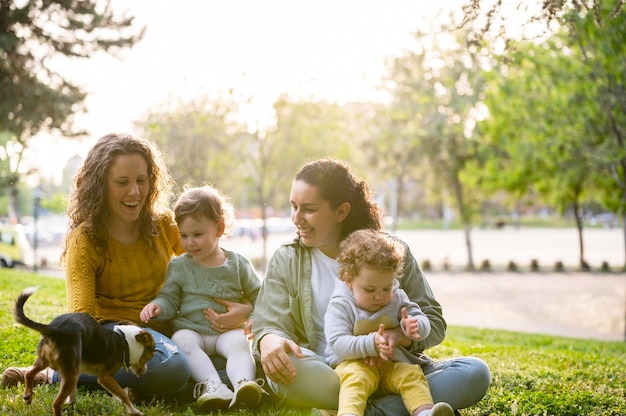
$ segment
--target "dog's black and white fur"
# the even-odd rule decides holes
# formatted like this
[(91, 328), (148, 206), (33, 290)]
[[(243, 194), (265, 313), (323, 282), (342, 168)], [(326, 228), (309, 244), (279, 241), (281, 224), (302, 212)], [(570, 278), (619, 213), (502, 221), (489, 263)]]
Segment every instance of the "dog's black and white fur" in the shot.
[(24, 399), (27, 404), (32, 403), (34, 379), (38, 372), (49, 367), (60, 373), (60, 389), (52, 405), (54, 416), (61, 416), (63, 403), (67, 401), (74, 403), (76, 386), (80, 373), (98, 374), (98, 383), (113, 395), (121, 400), (130, 415), (143, 415), (132, 404), (128, 396), (112, 376), (123, 366), (130, 369), (138, 378), (147, 371), (147, 362), (153, 357), (155, 349), (154, 339), (150, 333), (134, 325), (116, 325), (114, 330), (101, 326), (96, 320), (86, 313), (70, 313), (59, 315), (47, 325), (33, 321), (24, 314), (24, 303), (38, 288), (30, 288), (23, 291), (17, 299), (13, 312), (16, 322), (39, 332), (42, 336), (37, 348), (37, 358), (32, 367), (25, 375), (25, 388)]

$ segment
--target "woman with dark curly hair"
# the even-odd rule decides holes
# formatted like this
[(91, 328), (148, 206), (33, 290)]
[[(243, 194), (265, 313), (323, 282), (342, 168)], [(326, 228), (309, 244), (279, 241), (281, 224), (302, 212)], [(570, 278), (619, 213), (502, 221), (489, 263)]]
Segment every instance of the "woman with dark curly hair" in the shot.
[[(368, 183), (353, 175), (347, 163), (325, 158), (308, 163), (297, 173), (292, 184), (290, 199), (292, 220), (297, 229), (297, 238), (279, 247), (270, 260), (255, 306), (252, 328), (254, 337), (253, 352), (262, 365), (270, 387), (278, 398), (293, 406), (337, 410), (340, 380), (328, 363), (327, 343), (324, 332), (324, 316), (338, 276), (337, 258), (340, 244), (352, 231), (362, 229), (381, 230), (381, 211), (372, 199)], [(490, 382), (490, 371), (483, 361), (469, 356), (435, 362), (429, 360), (422, 367), (427, 379), (435, 402), (446, 402), (456, 409), (468, 407), (480, 400), (485, 394)], [(435, 298), (422, 270), (406, 244), (402, 243), (405, 248), (404, 267), (400, 285), (411, 301), (417, 303), (430, 322), (431, 332), (427, 338), (419, 340), (410, 339), (398, 328), (384, 332), (390, 345), (400, 345), (415, 354), (423, 355), (424, 350), (443, 342), (447, 326), (442, 314), (442, 308)], [(409, 415), (399, 395), (390, 395), (368, 401), (365, 415)], [(337, 411), (316, 410), (317, 414), (330, 415)]]
[[(183, 253), (178, 230), (168, 206), (173, 183), (155, 147), (149, 142), (129, 134), (109, 134), (100, 138), (90, 150), (83, 164), (74, 177), (74, 189), (68, 203), (69, 228), (61, 258), (66, 272), (67, 308), (69, 312), (86, 312), (100, 323), (111, 328), (121, 321), (129, 321), (143, 326), (139, 314), (145, 304), (155, 297), (165, 280), (167, 266), (172, 256)], [(122, 387), (132, 387), (135, 394), (148, 395), (171, 393), (182, 389), (189, 380), (189, 366), (185, 356), (165, 334), (169, 334), (169, 328), (161, 322), (150, 322), (148, 330), (153, 334), (156, 344), (155, 356), (148, 364), (148, 372), (139, 378), (121, 368), (115, 377)], [(12, 367), (5, 370), (2, 380), (3, 387), (23, 382), (24, 369)], [(53, 383), (58, 381), (58, 374), (48, 368), (37, 375), (36, 383)], [(96, 383), (96, 376), (81, 375), (79, 383)]]
[[(139, 314), (144, 305), (155, 296), (165, 279), (165, 274), (170, 258), (183, 252), (177, 227), (169, 207), (173, 182), (156, 149), (150, 142), (128, 134), (108, 134), (100, 139), (92, 148), (74, 178), (74, 189), (68, 204), (69, 229), (62, 257), (66, 273), (68, 311), (89, 313), (101, 322), (128, 320), (140, 324)], [(166, 334), (171, 332), (169, 328), (157, 322), (149, 324), (155, 329)]]

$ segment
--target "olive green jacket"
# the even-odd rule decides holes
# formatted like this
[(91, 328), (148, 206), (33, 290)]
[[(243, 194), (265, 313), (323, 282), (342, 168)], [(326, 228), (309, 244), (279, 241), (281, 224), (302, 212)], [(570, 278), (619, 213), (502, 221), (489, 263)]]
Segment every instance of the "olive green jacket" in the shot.
[[(292, 241), (281, 245), (270, 259), (255, 305), (252, 326), (254, 337), (252, 349), (255, 358), (260, 359), (259, 342), (266, 334), (275, 334), (293, 341), (302, 347), (315, 350), (316, 346), (316, 334), (311, 312), (312, 308), (312, 290), (311, 281), (312, 265), (309, 250), (297, 238)], [(445, 336), (447, 325), (443, 317), (441, 306), (435, 299), (431, 289), (418, 263), (411, 253), (406, 243), (402, 242), (406, 249), (406, 253), (403, 276), (400, 280), (400, 286), (407, 294), (410, 299), (418, 304), (431, 323), (431, 334), (424, 340), (414, 341), (410, 350), (415, 353), (419, 353), (430, 347), (440, 344)]]

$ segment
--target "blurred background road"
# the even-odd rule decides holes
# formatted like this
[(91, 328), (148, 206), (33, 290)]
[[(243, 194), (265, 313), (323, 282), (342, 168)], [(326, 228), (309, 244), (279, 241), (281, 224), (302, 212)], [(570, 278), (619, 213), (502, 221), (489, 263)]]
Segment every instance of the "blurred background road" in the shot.
[[(474, 262), (477, 267), (487, 258), (495, 270), (490, 272), (464, 272), (464, 267), (467, 263), (467, 253), (462, 232), (457, 230), (400, 231), (396, 234), (409, 244), (413, 253), (420, 262), (430, 261), (434, 269), (427, 273), (429, 282), (444, 311), (444, 315), (449, 324), (482, 328), (489, 328), (604, 340), (625, 340), (626, 321), (626, 274), (617, 271), (624, 265), (624, 237), (621, 229), (588, 229), (584, 231), (585, 257), (593, 271), (588, 273), (578, 272), (578, 236), (574, 229), (520, 229), (486, 230), (478, 229), (473, 232)], [(252, 259), (260, 259), (263, 251), (261, 239), (247, 235), (225, 239), (221, 245), (226, 248), (238, 251)], [(63, 276), (56, 263), (60, 252), (58, 245), (38, 248), (38, 258), (47, 260), (50, 268), (39, 270), (42, 275)], [(280, 243), (291, 238), (293, 233), (283, 231), (270, 234), (266, 251), (270, 255)], [(527, 271), (532, 259), (537, 260), (541, 268), (539, 273), (524, 272), (514, 273), (504, 271), (508, 262), (513, 261)], [(561, 273), (552, 272), (555, 261), (562, 261), (568, 271)], [(607, 262), (614, 271), (610, 273), (597, 272), (602, 262)], [(443, 263), (446, 259), (451, 266), (450, 271), (443, 271)]]

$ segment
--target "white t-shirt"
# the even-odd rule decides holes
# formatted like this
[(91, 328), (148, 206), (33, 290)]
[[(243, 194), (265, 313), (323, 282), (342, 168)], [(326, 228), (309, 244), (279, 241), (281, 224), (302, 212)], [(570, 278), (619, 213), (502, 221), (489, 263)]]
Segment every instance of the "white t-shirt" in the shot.
[(324, 331), (324, 315), (327, 308), (336, 283), (338, 280), (338, 264), (336, 260), (327, 256), (318, 248), (310, 248), (312, 263), (312, 276), (311, 274), (313, 308), (312, 315), (316, 331), (318, 343), (315, 352), (321, 357), (326, 359), (326, 341)]

